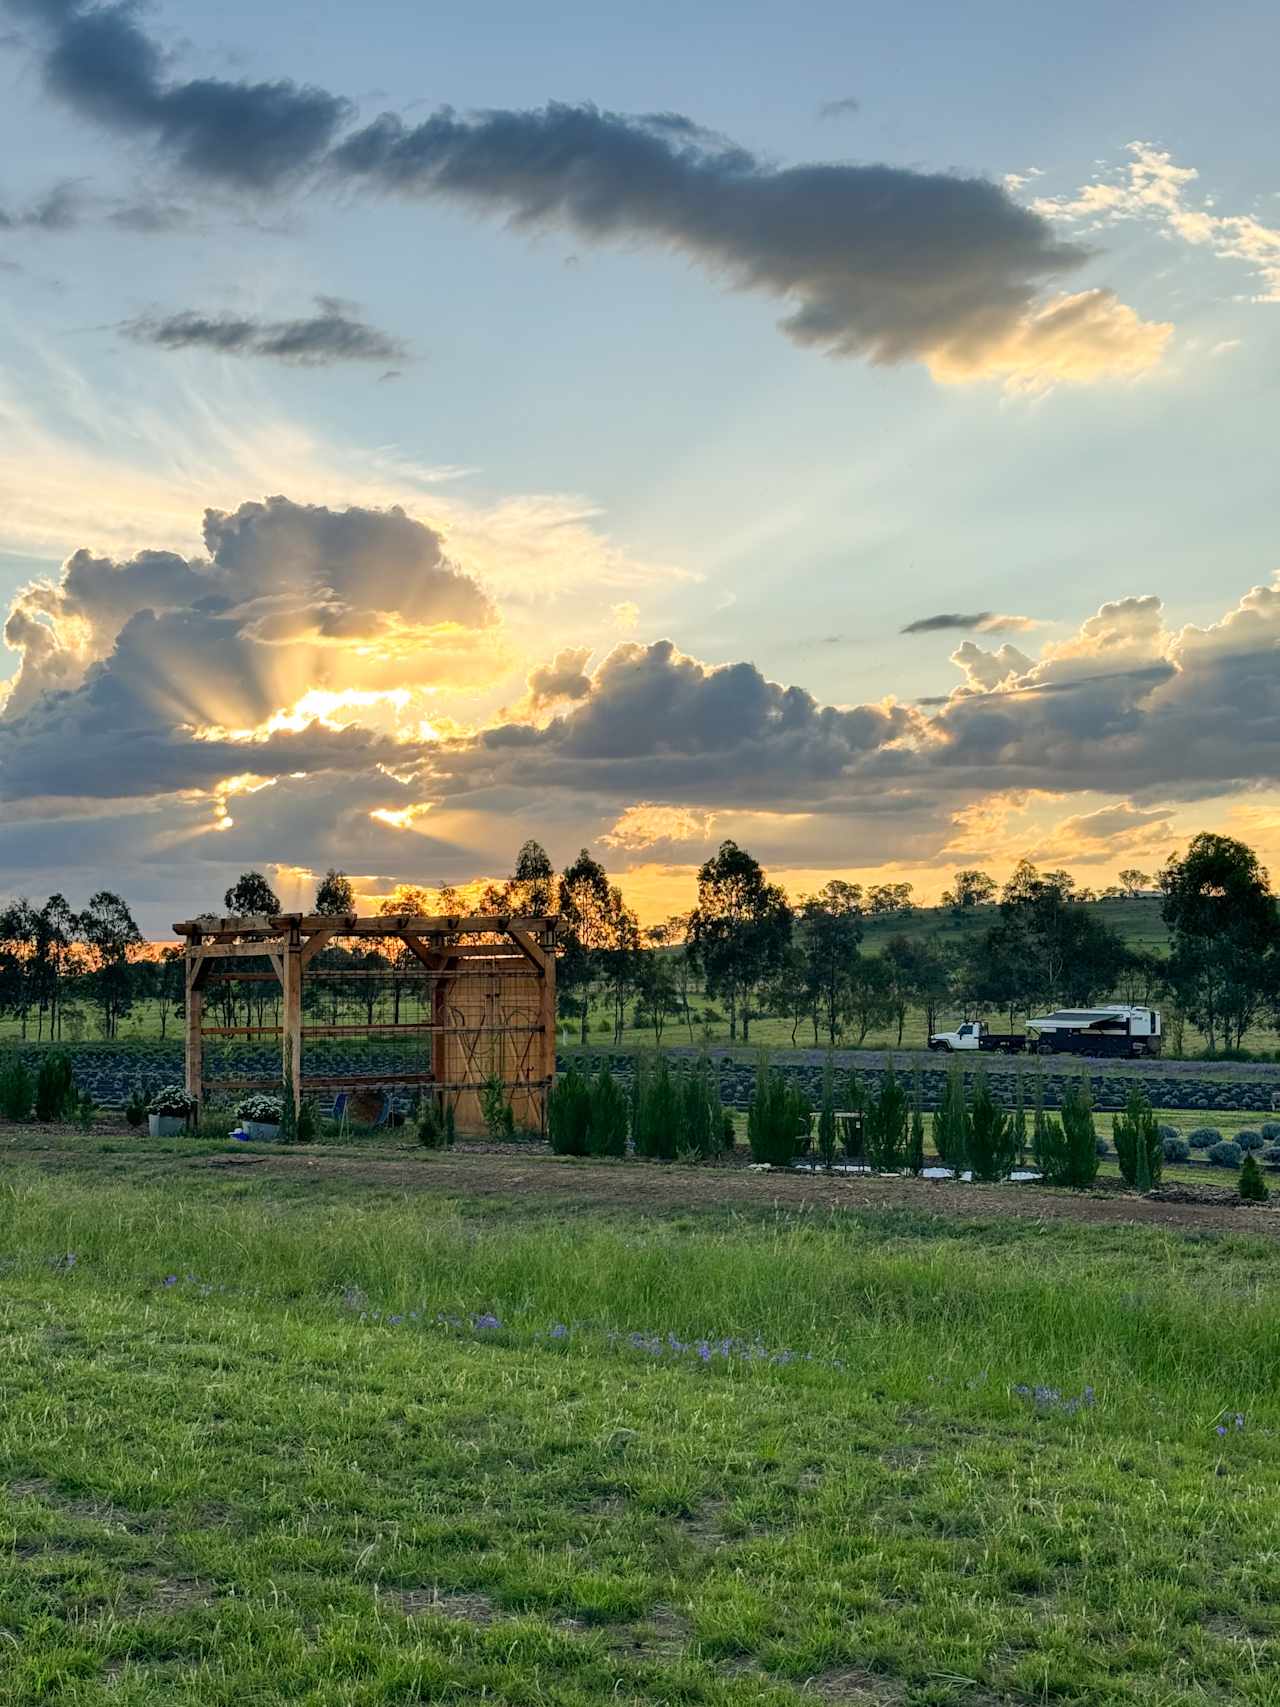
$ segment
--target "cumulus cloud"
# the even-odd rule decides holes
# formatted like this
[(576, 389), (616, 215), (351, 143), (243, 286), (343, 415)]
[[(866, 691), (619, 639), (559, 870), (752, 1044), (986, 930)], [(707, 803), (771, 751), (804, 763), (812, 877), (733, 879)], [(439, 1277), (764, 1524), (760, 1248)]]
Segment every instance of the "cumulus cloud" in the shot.
[(1051, 224), (987, 180), (880, 165), (813, 165), (780, 169), (683, 118), (628, 117), (590, 107), (553, 104), (535, 111), (496, 111), (465, 119), (444, 108), (414, 127), (390, 113), (342, 140), (330, 161), (340, 175), (404, 197), (449, 199), (481, 211), (507, 214), (519, 228), (564, 227), (587, 239), (649, 242), (692, 258), (719, 279), (781, 299), (789, 308), (781, 328), (794, 342), (829, 354), (888, 363), (919, 359), (946, 382), (997, 377), (1036, 386), (1138, 373), (1158, 360), (1170, 328), (1147, 325), (1106, 290), (1042, 299), (1043, 287), (1083, 266), (1090, 252), (1054, 236)]
[(1066, 817), (1053, 826), (1039, 844), (1031, 848), (1027, 856), (1035, 862), (1047, 864), (1065, 861), (1084, 865), (1109, 863), (1124, 857), (1151, 857), (1164, 852), (1175, 838), (1171, 823), (1175, 815), (1170, 808), (1143, 809), (1123, 800), (1087, 813)]
[[(490, 678), (506, 664), (497, 639), (497, 613), (481, 585), (450, 561), (437, 532), (398, 509), (337, 511), (276, 497), (229, 511), (209, 510), (204, 519), (205, 558), (148, 550), (122, 562), (80, 550), (68, 559), (58, 581), (36, 581), (20, 591), (11, 608), (4, 635), (22, 661), (5, 709), (10, 753), (56, 722), (70, 729), (83, 714), (93, 723), (107, 703), (119, 704), (125, 727), (141, 729), (140, 707), (146, 705), (150, 728), (165, 733), (184, 728), (183, 745), (212, 730), (251, 733), (273, 717), (287, 716), (293, 732), (307, 721), (307, 707), (342, 707), (352, 692), (377, 700), (434, 684)], [(129, 767), (142, 775), (141, 751), (126, 745)], [(13, 757), (0, 778), (0, 789), (12, 791)], [(203, 752), (192, 763), (205, 775), (212, 755)]]
[(1148, 142), (1136, 141), (1128, 145), (1129, 160), (1121, 167), (1106, 169), (1072, 195), (1037, 198), (1031, 206), (1045, 216), (1069, 223), (1083, 223), (1095, 229), (1119, 222), (1138, 220), (1159, 225), (1167, 235), (1193, 246), (1207, 248), (1220, 258), (1252, 267), (1259, 281), (1254, 301), (1280, 303), (1280, 227), (1268, 225), (1252, 214), (1218, 214), (1212, 198), (1204, 197), (1191, 204), (1187, 192), (1200, 179), (1197, 168), (1178, 165), (1170, 153)]
[(586, 673), (586, 666), (591, 654), (591, 648), (568, 648), (560, 651), (550, 663), (536, 668), (527, 677), (528, 700), (532, 709), (538, 710), (560, 702), (581, 700), (590, 693), (592, 685), (590, 677)]
[(229, 314), (209, 314), (188, 310), (165, 315), (147, 315), (125, 323), (121, 329), (133, 341), (167, 350), (204, 349), (220, 354), (266, 358), (297, 366), (326, 366), (344, 362), (382, 362), (405, 359), (407, 352), (404, 344), (355, 317), (355, 305), (324, 295), (316, 297), (317, 314), (278, 322)]
[(137, 8), (127, 0), (99, 6), (84, 0), (4, 0), (10, 11), (42, 26), (42, 75), (50, 92), (88, 120), (125, 135), (151, 141), (184, 172), (211, 183), (256, 190), (274, 188), (318, 161), (351, 113), (350, 103), (324, 90), (283, 79), (256, 83), (210, 78), (169, 80), (161, 47), (139, 26)]

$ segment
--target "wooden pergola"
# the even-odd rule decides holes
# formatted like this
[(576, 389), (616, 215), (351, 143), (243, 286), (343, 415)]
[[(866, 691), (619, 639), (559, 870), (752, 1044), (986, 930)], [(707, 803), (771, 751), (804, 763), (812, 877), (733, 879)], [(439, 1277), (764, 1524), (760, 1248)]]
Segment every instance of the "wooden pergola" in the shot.
[[(545, 1131), (546, 1098), (555, 1074), (556, 1030), (555, 956), (558, 920), (552, 916), (476, 916), (281, 914), (265, 917), (202, 917), (173, 925), (185, 942), (186, 1091), (202, 1105), (209, 1093), (278, 1088), (287, 1072), (296, 1107), (307, 1093), (426, 1087), (452, 1104), (460, 1128), (480, 1122), (480, 1090), (496, 1078), (502, 1083), (521, 1128)], [(393, 942), (403, 944), (412, 965), (396, 977), (417, 984), (426, 1018), (406, 1023), (304, 1024), (303, 988), (312, 980), (372, 977), (377, 973), (328, 972), (323, 951), (354, 941), (364, 950)], [(306, 1044), (309, 1037), (371, 1039), (403, 1036), (424, 1044), (421, 1059), (394, 1071), (307, 1073)], [(222, 980), (250, 986), (256, 980), (277, 983), (282, 1000), (279, 1025), (207, 1025), (206, 992)], [(279, 1038), (282, 1074), (269, 1078), (246, 1075), (210, 1079), (205, 1072), (205, 1040)]]

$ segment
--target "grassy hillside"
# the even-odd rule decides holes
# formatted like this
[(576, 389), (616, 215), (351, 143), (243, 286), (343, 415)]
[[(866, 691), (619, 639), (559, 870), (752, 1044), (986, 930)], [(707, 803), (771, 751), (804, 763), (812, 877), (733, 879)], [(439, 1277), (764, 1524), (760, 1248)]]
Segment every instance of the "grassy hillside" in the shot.
[[(966, 910), (958, 915), (945, 908), (926, 909), (906, 920), (890, 917), (867, 919), (863, 947), (866, 952), (878, 952), (888, 938), (899, 935), (962, 946), (984, 934), (999, 918), (999, 908), (995, 904)], [(1167, 955), (1168, 938), (1157, 898), (1128, 900), (1086, 903), (1087, 908), (1120, 935), (1131, 950)]]

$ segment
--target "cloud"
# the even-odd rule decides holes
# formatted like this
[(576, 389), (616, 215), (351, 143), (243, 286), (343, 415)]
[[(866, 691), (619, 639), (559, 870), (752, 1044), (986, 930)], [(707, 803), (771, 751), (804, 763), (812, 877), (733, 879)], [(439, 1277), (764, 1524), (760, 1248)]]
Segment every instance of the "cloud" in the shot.
[(847, 96), (822, 103), (818, 110), (818, 116), (823, 119), (832, 119), (856, 115), (861, 109), (861, 103), (857, 97)]
[(610, 829), (597, 839), (604, 845), (632, 852), (645, 851), (660, 843), (680, 843), (705, 842), (710, 836), (715, 817), (713, 813), (699, 813), (687, 807), (676, 807), (646, 802), (641, 802), (627, 808)]
[(1027, 856), (1034, 862), (1047, 864), (1068, 861), (1078, 864), (1108, 864), (1125, 857), (1150, 856), (1168, 849), (1175, 838), (1171, 823), (1175, 815), (1170, 808), (1141, 809), (1126, 800), (1089, 812), (1064, 818), (1051, 828), (1040, 843), (1032, 847)]
[(5, 0), (10, 11), (43, 27), (42, 73), (47, 88), (82, 117), (121, 134), (153, 142), (165, 157), (193, 178), (238, 189), (270, 190), (317, 163), (353, 110), (346, 100), (313, 86), (301, 86), (287, 79), (254, 83), (211, 78), (168, 80), (161, 47), (139, 27), (137, 8), (127, 0), (98, 6), (84, 0)]
[(987, 180), (880, 165), (814, 165), (779, 168), (678, 116), (631, 117), (584, 106), (551, 105), (535, 111), (496, 111), (461, 119), (446, 107), (412, 128), (390, 113), (344, 139), (331, 153), (330, 168), (342, 178), (406, 198), (451, 200), (478, 211), (505, 214), (521, 229), (566, 228), (584, 239), (651, 243), (690, 258), (733, 287), (771, 295), (788, 305), (782, 329), (795, 343), (835, 356), (889, 363), (918, 360), (947, 383), (994, 377), (1034, 387), (1139, 373), (1158, 361), (1170, 328), (1147, 325), (1105, 290), (1042, 299), (1041, 289), (1084, 265), (1089, 250), (1054, 236), (1051, 223)]
[(73, 229), (81, 223), (85, 200), (80, 184), (74, 180), (67, 180), (54, 186), (35, 201), (18, 210), (0, 207), (0, 231), (33, 230), (49, 233), (59, 233)]
[(194, 219), (190, 210), (180, 204), (152, 199), (143, 199), (118, 206), (107, 215), (108, 221), (119, 228), (140, 235), (164, 235), (189, 228)]
[(558, 653), (550, 664), (535, 668), (527, 678), (528, 698), (531, 709), (538, 710), (559, 702), (581, 700), (591, 692), (591, 678), (584, 672), (592, 649), (586, 647), (564, 649)]
[(1039, 620), (1024, 616), (983, 611), (974, 613), (940, 613), (912, 621), (899, 631), (904, 634), (914, 634), (958, 630), (970, 630), (989, 633), (1029, 631), (1040, 625)]
[(354, 305), (329, 296), (317, 296), (317, 315), (278, 322), (226, 314), (210, 315), (188, 310), (164, 316), (148, 315), (125, 323), (121, 329), (133, 341), (167, 350), (204, 349), (226, 355), (259, 357), (297, 366), (326, 366), (346, 362), (382, 362), (406, 359), (405, 345), (353, 316)]
[(880, 363), (921, 362), (944, 384), (991, 380), (1030, 390), (1139, 375), (1159, 361), (1171, 328), (1145, 323), (1106, 289), (1063, 295), (1058, 287), (1091, 258), (1086, 246), (1059, 235), (1052, 221), (987, 179), (877, 164), (818, 163), (780, 168), (675, 112), (627, 116), (586, 105), (491, 111), (462, 119), (445, 107), (414, 126), (392, 112), (343, 135), (353, 109), (342, 96), (290, 81), (170, 80), (159, 45), (143, 31), (131, 0), (95, 5), (86, 0), (2, 0), (12, 10), (44, 26), (43, 76), (49, 89), (86, 119), (155, 145), (163, 159), (191, 178), (222, 188), (276, 192), (304, 176), (418, 200), (449, 200), (531, 231), (559, 227), (587, 240), (650, 244), (696, 262), (718, 282), (771, 297), (784, 305), (783, 333), (803, 348)]
[[(354, 507), (341, 512), (276, 497), (231, 511), (207, 510), (204, 521), (205, 558), (145, 550), (122, 562), (80, 550), (67, 559), (58, 582), (40, 579), (18, 592), (4, 634), (22, 660), (6, 709), (9, 719), (31, 710), (49, 690), (76, 686), (91, 674), (141, 667), (153, 705), (170, 726), (254, 728), (310, 691), (415, 689), (427, 681), (491, 676), (501, 652), (496, 639), (497, 614), (483, 588), (448, 559), (439, 533), (397, 509), (379, 511)], [(124, 637), (144, 615), (155, 656), (147, 666), (140, 663), (136, 626), (124, 652)]]
[(1196, 247), (1208, 247), (1219, 258), (1249, 265), (1258, 275), (1259, 289), (1253, 301), (1280, 303), (1280, 227), (1269, 226), (1250, 214), (1217, 214), (1211, 198), (1201, 198), (1197, 205), (1187, 204), (1187, 189), (1200, 178), (1197, 168), (1177, 165), (1170, 153), (1148, 142), (1136, 141), (1128, 144), (1129, 161), (1097, 177), (1072, 196), (1040, 197), (1031, 205), (1038, 213), (1066, 223), (1088, 222), (1094, 229), (1125, 221), (1140, 220), (1160, 225), (1168, 235)]

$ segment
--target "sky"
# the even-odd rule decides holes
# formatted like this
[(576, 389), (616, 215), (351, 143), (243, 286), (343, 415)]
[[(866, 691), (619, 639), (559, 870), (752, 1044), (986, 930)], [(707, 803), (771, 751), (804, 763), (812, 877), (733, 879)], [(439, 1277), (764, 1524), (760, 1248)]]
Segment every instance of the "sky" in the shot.
[(504, 873), (527, 835), (562, 865), (587, 846), (649, 921), (690, 906), (698, 864), (732, 836), (798, 896), (832, 877), (911, 883), (933, 900), (959, 865), (1005, 872), (1023, 855), (1100, 887), (1127, 865), (1152, 870), (1201, 828), (1240, 835), (1280, 863), (1280, 609), (1273, 445), (1280, 358), (1280, 172), (1272, 142), (1278, 19), (1271, 4), (1076, 6), (1069, 16), (1010, 4), (554, 6), (143, 4), (0, 0), (0, 897), (121, 890), (150, 935), (211, 904), (243, 868), (268, 870), (287, 906), (307, 903), (316, 872), (347, 869), (362, 898)]

